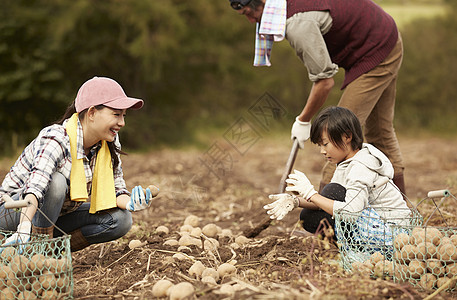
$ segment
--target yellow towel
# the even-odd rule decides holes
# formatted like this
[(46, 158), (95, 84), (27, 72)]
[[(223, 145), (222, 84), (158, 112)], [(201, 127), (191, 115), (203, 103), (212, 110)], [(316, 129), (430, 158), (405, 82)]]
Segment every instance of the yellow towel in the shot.
[[(89, 212), (93, 214), (95, 212), (115, 207), (117, 206), (114, 182), (114, 178), (111, 159), (111, 155), (106, 141), (102, 140), (102, 145), (97, 155), (94, 171), (92, 184), (91, 203)], [(67, 134), (69, 135), (70, 143), (70, 149), (72, 160), (72, 164), (70, 178), (70, 198), (74, 201), (87, 201), (88, 197), (87, 188), (87, 182), (82, 159), (77, 159), (77, 134), (78, 114), (75, 112), (69, 120), (66, 125)]]

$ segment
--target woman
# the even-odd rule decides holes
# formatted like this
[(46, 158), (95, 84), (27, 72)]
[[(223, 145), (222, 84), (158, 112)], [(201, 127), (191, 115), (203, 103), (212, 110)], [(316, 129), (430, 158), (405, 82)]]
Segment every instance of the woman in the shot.
[(61, 231), (55, 229), (55, 225), (66, 233), (71, 234), (71, 251), (78, 251), (92, 244), (107, 242), (123, 236), (130, 230), (132, 223), (131, 211), (137, 211), (149, 207), (151, 195), (149, 188), (144, 192), (141, 186), (134, 187), (131, 194), (126, 188), (121, 165), (120, 154), (123, 154), (119, 141), (118, 132), (125, 124), (125, 116), (127, 109), (141, 109), (144, 100), (127, 97), (121, 86), (112, 79), (104, 77), (94, 77), (86, 82), (80, 87), (75, 100), (58, 123), (42, 129), (39, 134), (25, 149), (5, 178), (0, 189), (0, 199), (4, 194), (3, 200), (9, 197), (15, 200), (23, 199), (32, 204), (18, 212), (5, 209), (3, 201), (0, 205), (0, 229), (16, 231), (2, 246), (27, 242), (32, 234), (46, 234), (51, 237), (63, 235)]

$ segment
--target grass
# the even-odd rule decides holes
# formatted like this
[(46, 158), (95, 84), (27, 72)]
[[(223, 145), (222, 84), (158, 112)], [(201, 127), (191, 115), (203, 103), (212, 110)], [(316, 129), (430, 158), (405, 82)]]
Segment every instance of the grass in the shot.
[(406, 3), (404, 4), (381, 4), (384, 10), (390, 14), (394, 19), (399, 27), (401, 28), (412, 21), (417, 19), (424, 18), (432, 18), (446, 14), (446, 6), (443, 4), (418, 4)]

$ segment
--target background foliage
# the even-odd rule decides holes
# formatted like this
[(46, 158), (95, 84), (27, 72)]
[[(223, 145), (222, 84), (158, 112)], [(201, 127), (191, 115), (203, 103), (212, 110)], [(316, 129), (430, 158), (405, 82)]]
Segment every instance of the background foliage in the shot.
[[(57, 120), (74, 98), (80, 85), (94, 76), (107, 76), (115, 79), (125, 88), (127, 95), (145, 99), (146, 105), (142, 110), (129, 112), (126, 126), (121, 133), (124, 146), (131, 149), (146, 149), (153, 146), (174, 146), (202, 142), (201, 132), (221, 131), (228, 127), (267, 91), (286, 108), (288, 114), (281, 126), (288, 131), (294, 117), (302, 107), (311, 86), (306, 71), (286, 41), (277, 43), (273, 49), (272, 68), (256, 68), (252, 66), (254, 36), (254, 26), (231, 9), (226, 1), (184, 0), (151, 1), (135, 0), (108, 0), (102, 1), (80, 0), (69, 1), (57, 0), (3, 0), (0, 16), (0, 154), (13, 153), (33, 139), (41, 128)], [(425, 20), (419, 19), (403, 27), (402, 32), (405, 48), (405, 55), (398, 86), (396, 123), (398, 130), (417, 129), (438, 132), (455, 132), (457, 124), (452, 103), (457, 93), (456, 76), (453, 72), (457, 64), (457, 40), (454, 36), (457, 28), (457, 20), (453, 17), (457, 9), (454, 1), (448, 0), (450, 8), (445, 16)], [(327, 105), (336, 104), (341, 91), (335, 88)], [(341, 83), (343, 70), (337, 76), (337, 84)]]

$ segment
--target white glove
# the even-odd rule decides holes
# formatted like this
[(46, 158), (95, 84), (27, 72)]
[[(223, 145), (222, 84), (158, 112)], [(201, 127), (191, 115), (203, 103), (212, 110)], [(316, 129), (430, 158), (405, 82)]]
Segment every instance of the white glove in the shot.
[(281, 220), (291, 211), (299, 205), (299, 199), (295, 196), (285, 193), (280, 194), (275, 194), (269, 195), (270, 200), (276, 200), (271, 203), (264, 206), (263, 208), (267, 210), (267, 214), (269, 214), (271, 219)]
[(297, 116), (296, 119), (292, 127), (291, 133), (291, 137), (292, 141), (295, 137), (297, 139), (299, 146), (302, 150), (304, 147), (304, 142), (308, 140), (310, 137), (311, 124), (310, 122), (306, 122), (300, 121)]
[(146, 189), (146, 195), (141, 186), (135, 186), (132, 190), (131, 197), (130, 201), (127, 204), (126, 209), (130, 211), (137, 211), (142, 210), (147, 208), (151, 205), (151, 201), (152, 196), (151, 192), (149, 188)]
[(314, 194), (317, 194), (317, 192), (304, 173), (301, 172), (297, 170), (294, 170), (294, 173), (289, 174), (288, 179), (286, 179), (286, 183), (290, 184), (291, 186), (286, 186), (286, 191), (294, 192), (298, 192), (305, 200), (309, 200)]
[[(30, 239), (30, 237), (31, 229), (32, 225), (30, 221), (24, 221), (18, 225), (16, 232), (8, 238), (6, 240), (2, 245), (0, 252), (2, 251), (8, 246), (27, 243)], [(22, 245), (21, 244), (19, 251), (22, 252), (22, 249), (26, 246)]]

